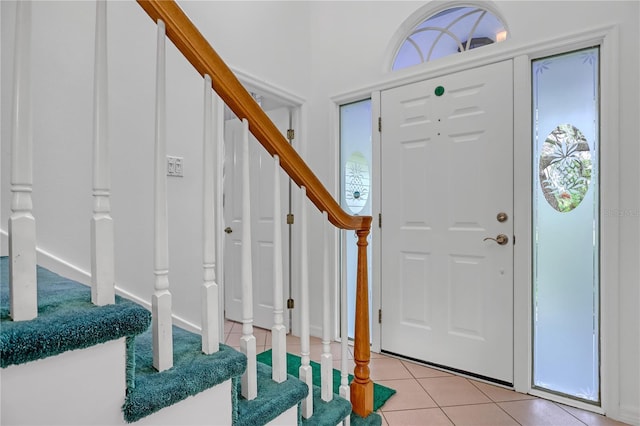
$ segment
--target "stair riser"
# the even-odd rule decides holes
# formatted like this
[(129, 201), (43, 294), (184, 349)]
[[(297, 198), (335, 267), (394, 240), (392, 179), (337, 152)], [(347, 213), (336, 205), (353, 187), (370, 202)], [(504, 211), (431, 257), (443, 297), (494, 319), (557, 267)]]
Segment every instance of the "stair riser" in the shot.
[(121, 407), (123, 403), (126, 389), (125, 376), (126, 359), (125, 338), (116, 340), (84, 349), (71, 351), (55, 356), (24, 364), (8, 366), (0, 371), (2, 390), (0, 423), (15, 425), (61, 425), (124, 424)]
[(292, 407), (283, 413), (275, 419), (268, 423), (267, 426), (286, 426), (297, 425), (298, 419), (298, 409), (297, 405)]
[[(97, 425), (127, 425), (123, 418), (122, 407), (126, 391), (125, 380), (125, 338), (83, 349), (71, 351), (55, 356), (24, 364), (11, 366), (0, 370), (0, 381), (2, 388), (0, 425), (76, 425), (80, 426)], [(198, 425), (211, 424), (230, 425), (232, 421), (231, 379), (216, 386), (140, 420), (134, 425)], [(295, 413), (290, 417), (295, 425), (297, 417)], [(293, 424), (286, 419), (282, 424)]]
[(232, 421), (231, 380), (227, 380), (219, 385), (204, 391), (194, 396), (188, 398), (174, 405), (167, 407), (156, 413), (150, 415), (132, 424), (133, 425), (149, 426), (202, 425), (231, 425)]

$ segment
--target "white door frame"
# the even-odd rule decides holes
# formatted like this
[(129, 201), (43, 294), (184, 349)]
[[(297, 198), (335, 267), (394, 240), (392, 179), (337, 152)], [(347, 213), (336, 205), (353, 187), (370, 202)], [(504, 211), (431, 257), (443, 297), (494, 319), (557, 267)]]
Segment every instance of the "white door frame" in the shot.
[[(224, 252), (225, 240), (223, 231), (225, 227), (223, 203), (224, 185), (223, 177), (224, 165), (224, 105), (220, 98), (216, 96), (215, 101), (219, 106), (216, 112), (216, 123), (217, 127), (216, 134), (217, 145), (216, 160), (216, 239), (216, 278), (220, 289), (219, 296), (219, 313), (220, 335), (224, 337), (225, 301), (224, 264)], [(276, 100), (289, 107), (291, 111), (292, 128), (296, 129), (296, 137), (292, 143), (294, 147), (302, 132), (303, 121), (301, 112), (305, 100), (289, 91), (278, 86), (270, 84), (259, 78), (238, 69), (232, 68), (233, 72), (246, 89)], [(291, 270), (290, 276), (297, 273), (297, 265), (292, 262), (291, 254), (294, 247), (290, 247), (288, 260)], [(286, 282), (284, 288), (285, 294), (290, 290)], [(290, 198), (294, 198), (295, 191)]]
[[(531, 389), (532, 368), (531, 299), (532, 280), (531, 269), (531, 184), (532, 163), (531, 140), (531, 61), (536, 58), (599, 45), (601, 57), (601, 114), (600, 153), (601, 159), (600, 194), (601, 206), (619, 206), (618, 183), (618, 144), (619, 124), (617, 114), (619, 90), (616, 78), (619, 69), (618, 40), (618, 28), (614, 24), (594, 28), (541, 42), (513, 44), (503, 43), (491, 47), (486, 55), (470, 59), (464, 55), (455, 55), (429, 64), (425, 64), (390, 73), (378, 82), (331, 98), (335, 123), (338, 117), (340, 105), (367, 98), (372, 98), (372, 111), (380, 112), (380, 91), (387, 89), (479, 66), (510, 59), (514, 60), (514, 232), (518, 242), (514, 247), (514, 387), (516, 391), (535, 394), (552, 400), (619, 418), (619, 372), (617, 363), (619, 348), (618, 322), (619, 318), (618, 249), (619, 223), (601, 215), (600, 259), (601, 347), (601, 408), (570, 399)], [(372, 226), (373, 262), (373, 277), (369, 277), (373, 287), (372, 312), (377, 313), (381, 305), (380, 265), (381, 261), (380, 230), (375, 219)], [(380, 134), (377, 128), (377, 116), (374, 115), (372, 133), (373, 155), (372, 176), (374, 217), (381, 211), (380, 195)], [(372, 351), (380, 352), (380, 325), (373, 320), (372, 335)], [(334, 132), (336, 152), (339, 152), (339, 134)]]

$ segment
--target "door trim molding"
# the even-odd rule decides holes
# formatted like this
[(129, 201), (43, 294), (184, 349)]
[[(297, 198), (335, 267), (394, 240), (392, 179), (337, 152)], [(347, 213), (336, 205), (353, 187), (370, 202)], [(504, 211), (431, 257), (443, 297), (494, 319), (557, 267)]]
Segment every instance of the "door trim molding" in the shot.
[[(373, 191), (372, 210), (374, 216), (382, 213), (381, 193), (382, 177), (380, 172), (382, 159), (381, 156), (381, 131), (378, 131), (377, 118), (372, 121), (372, 165), (371, 178)], [(381, 308), (382, 303), (381, 284), (381, 271), (380, 266), (376, 267), (372, 267), (372, 276), (370, 280), (372, 287), (372, 304), (373, 312), (378, 312)], [(381, 265), (382, 261), (382, 245), (377, 242), (381, 241), (381, 227), (374, 225), (378, 222), (374, 219), (372, 233), (372, 259), (373, 265)], [(377, 352), (381, 352), (381, 324), (373, 320), (372, 333), (372, 349)], [(371, 103), (372, 112), (379, 117), (381, 116), (381, 90), (371, 93)]]
[(298, 107), (305, 103), (305, 99), (281, 87), (268, 82), (244, 71), (231, 67), (233, 72), (245, 87), (258, 91), (263, 95), (266, 95), (292, 107)]
[(587, 46), (599, 44), (607, 37), (618, 31), (616, 25), (606, 25), (588, 29), (584, 31), (565, 34), (552, 37), (537, 42), (516, 42), (512, 39), (490, 46), (485, 46), (482, 56), (471, 55), (454, 55), (442, 58), (437, 61), (422, 64), (404, 69), (386, 73), (377, 81), (353, 90), (334, 95), (330, 98), (332, 102), (338, 105), (366, 98), (374, 92), (408, 84), (468, 69), (506, 60), (511, 60), (519, 56), (526, 55), (533, 57), (538, 56), (545, 56), (569, 50), (577, 49)]
[[(514, 246), (514, 283), (513, 287), (514, 301), (513, 311), (514, 315), (514, 350), (514, 387), (516, 391), (527, 393), (530, 389), (530, 374), (532, 362), (531, 349), (532, 330), (530, 325), (532, 316), (531, 303), (531, 293), (532, 255), (531, 244), (532, 204), (531, 197), (517, 197), (526, 188), (525, 194), (529, 194), (532, 182), (531, 121), (531, 89), (530, 60), (527, 55), (521, 55), (514, 58), (513, 65), (514, 84), (513, 115), (514, 143), (513, 154), (514, 158), (514, 192), (513, 196), (514, 204), (514, 233), (517, 237), (517, 242)], [(528, 173), (515, 173), (519, 166), (524, 166)]]
[[(601, 406), (606, 413), (630, 423), (639, 420), (630, 417), (622, 418), (623, 414), (620, 404), (619, 385), (619, 349), (620, 345), (619, 328), (620, 319), (619, 312), (619, 246), (620, 224), (618, 218), (604, 216), (603, 211), (606, 206), (619, 206), (619, 140), (619, 85), (617, 76), (619, 75), (619, 27), (612, 27), (608, 33), (603, 36), (600, 43), (601, 49), (600, 69), (601, 83), (600, 121), (601, 125), (600, 143), (601, 149), (600, 174), (600, 272), (601, 360)], [(602, 174), (602, 170), (612, 171)], [(608, 254), (605, 260), (604, 253)]]
[(463, 6), (471, 6), (480, 8), (490, 12), (497, 17), (504, 26), (510, 36), (511, 32), (508, 23), (499, 7), (499, 3), (494, 1), (474, 0), (462, 2), (457, 0), (449, 0), (441, 2), (429, 2), (415, 11), (399, 26), (394, 34), (391, 38), (384, 52), (382, 63), (382, 68), (383, 72), (389, 72), (392, 68), (396, 54), (412, 30), (421, 23), (437, 14), (452, 8)]

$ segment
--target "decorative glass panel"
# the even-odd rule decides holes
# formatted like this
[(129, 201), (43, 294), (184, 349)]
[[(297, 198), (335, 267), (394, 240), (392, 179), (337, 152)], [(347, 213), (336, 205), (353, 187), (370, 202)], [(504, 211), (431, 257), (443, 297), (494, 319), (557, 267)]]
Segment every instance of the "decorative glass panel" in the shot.
[[(372, 210), (371, 206), (370, 167), (372, 160), (372, 144), (371, 140), (372, 120), (371, 99), (361, 101), (340, 106), (340, 134), (341, 206), (350, 214), (371, 215)], [(346, 253), (343, 254), (344, 258), (347, 278), (349, 339), (354, 337), (356, 280), (357, 264), (357, 240), (354, 233), (347, 232)], [(367, 257), (371, 259), (371, 244), (368, 245)], [(369, 305), (371, 310), (371, 286), (369, 286)], [(371, 262), (369, 262), (368, 276), (371, 277)], [(372, 316), (370, 311), (370, 320)]]
[(360, 152), (352, 152), (345, 164), (344, 179), (345, 184), (344, 193), (346, 204), (354, 215), (361, 212), (367, 203), (370, 187), (370, 176), (368, 162), (364, 155)]
[(503, 41), (507, 38), (507, 32), (505, 27), (495, 15), (481, 8), (468, 6), (449, 8), (430, 17), (414, 28), (399, 48), (393, 63), (392, 70), (397, 70), (490, 44)]
[(562, 124), (554, 129), (547, 137), (541, 148), (539, 167), (539, 176), (543, 193), (548, 203), (556, 210), (560, 212), (568, 212), (577, 207), (584, 198), (588, 189), (592, 170), (591, 161), (591, 154), (589, 144), (582, 132), (574, 126), (567, 124)]
[(533, 97), (533, 152), (534, 156), (533, 191), (533, 311), (533, 386), (594, 403), (600, 402), (599, 367), (599, 208), (599, 51), (597, 47), (537, 60), (532, 63)]

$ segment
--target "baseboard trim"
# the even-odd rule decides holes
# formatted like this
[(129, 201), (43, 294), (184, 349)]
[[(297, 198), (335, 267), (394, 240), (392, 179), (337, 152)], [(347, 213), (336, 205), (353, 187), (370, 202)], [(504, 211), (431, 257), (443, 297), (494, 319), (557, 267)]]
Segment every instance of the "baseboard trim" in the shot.
[[(91, 273), (40, 247), (36, 247), (37, 259), (38, 265), (50, 270), (65, 277), (89, 286), (91, 285)], [(151, 303), (120, 287), (116, 283), (115, 288), (116, 294), (132, 301), (151, 311)], [(173, 324), (188, 331), (199, 334), (202, 330), (200, 326), (188, 321), (181, 317), (172, 314)], [(2, 255), (6, 257), (5, 249), (8, 250), (8, 233), (5, 229), (0, 229), (0, 236), (2, 240)]]
[(621, 406), (618, 412), (617, 416), (610, 418), (632, 425), (640, 425), (640, 411), (637, 407), (629, 406)]

